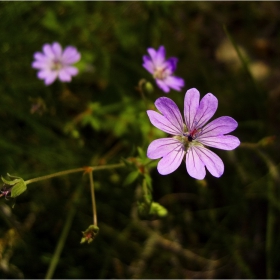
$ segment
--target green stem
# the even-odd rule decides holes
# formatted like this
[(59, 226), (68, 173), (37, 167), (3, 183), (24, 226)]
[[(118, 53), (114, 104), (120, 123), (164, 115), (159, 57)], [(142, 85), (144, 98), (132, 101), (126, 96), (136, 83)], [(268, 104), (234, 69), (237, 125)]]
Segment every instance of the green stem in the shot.
[(234, 48), (243, 66), (244, 70), (245, 70), (252, 81), (255, 86), (255, 82), (253, 78), (249, 69), (248, 68), (247, 62), (242, 55), (237, 45), (232, 37), (228, 31), (227, 27), (224, 25), (223, 24), (224, 33), (225, 31), (226, 35), (230, 41)]
[(272, 280), (273, 276), (273, 262), (274, 238), (275, 222), (276, 218), (275, 211), (273, 204), (274, 199), (278, 197), (277, 196), (275, 186), (279, 182), (280, 176), (277, 167), (267, 154), (259, 149), (257, 151), (266, 164), (269, 170), (269, 174), (267, 188), (268, 210), (267, 216), (266, 233), (266, 268), (267, 278)]
[(26, 185), (32, 183), (49, 179), (56, 177), (58, 177), (73, 173), (84, 172), (88, 170), (86, 169), (91, 169), (92, 172), (95, 171), (110, 169), (119, 168), (126, 166), (122, 163), (117, 164), (107, 165), (90, 167), (84, 167), (73, 169), (62, 171), (47, 175), (31, 179), (25, 181), (25, 183)]
[(93, 214), (93, 223), (96, 227), (97, 225), (97, 214), (96, 205), (95, 196), (94, 187), (93, 172), (91, 172), (89, 173), (90, 179), (91, 195), (92, 200)]
[[(273, 277), (273, 257), (274, 241), (273, 243), (274, 237), (274, 230), (275, 218), (273, 206), (269, 198), (268, 200), (268, 211), (267, 216), (266, 237), (266, 271), (267, 279), (272, 279)], [(274, 195), (274, 183), (271, 178), (269, 178), (268, 187), (268, 198)]]
[(60, 259), (61, 253), (64, 247), (66, 240), (76, 212), (76, 207), (75, 207), (79, 199), (82, 189), (82, 183), (76, 190), (76, 191), (73, 197), (73, 205), (70, 209), (67, 217), (61, 234), (55, 249), (55, 251), (52, 257), (48, 270), (46, 274), (45, 279), (52, 279), (54, 273), (58, 263)]

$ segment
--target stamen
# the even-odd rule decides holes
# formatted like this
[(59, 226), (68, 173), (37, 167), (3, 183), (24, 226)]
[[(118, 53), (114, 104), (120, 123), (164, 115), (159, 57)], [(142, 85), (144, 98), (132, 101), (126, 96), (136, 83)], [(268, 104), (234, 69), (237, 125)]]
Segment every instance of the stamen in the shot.
[(163, 80), (170, 74), (166, 71), (167, 69), (165, 68), (157, 68), (154, 73), (154, 75), (153, 73), (154, 78), (162, 80)]

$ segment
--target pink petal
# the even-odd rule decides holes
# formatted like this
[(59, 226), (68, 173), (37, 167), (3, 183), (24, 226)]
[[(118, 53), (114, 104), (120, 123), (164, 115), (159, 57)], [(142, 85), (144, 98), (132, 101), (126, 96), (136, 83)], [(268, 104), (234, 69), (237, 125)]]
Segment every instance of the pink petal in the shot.
[(62, 53), (62, 48), (60, 44), (56, 42), (55, 41), (52, 45), (52, 50), (56, 58), (60, 58)]
[(49, 58), (54, 58), (54, 54), (52, 48), (50, 44), (46, 44), (44, 45), (43, 46), (43, 51), (45, 55)]
[(148, 48), (147, 50), (150, 56), (152, 61), (154, 62), (156, 59), (156, 54), (157, 54), (156, 50), (152, 48)]
[(143, 59), (144, 63), (142, 65), (146, 70), (152, 74), (154, 73), (154, 68), (153, 64), (151, 60), (148, 56), (144, 55), (146, 56), (143, 56)]
[(162, 139), (153, 140), (148, 147), (147, 153), (147, 157), (151, 159), (157, 159), (165, 156), (174, 150), (179, 152), (179, 150), (184, 150), (184, 147), (180, 141), (176, 139), (172, 138), (160, 138)]
[(199, 106), (197, 110), (192, 129), (195, 128), (200, 128), (213, 116), (217, 109), (218, 105), (218, 101), (216, 97), (212, 94), (211, 93), (207, 93), (201, 100)]
[(76, 62), (80, 60), (81, 56), (80, 54), (75, 47), (69, 46), (67, 47), (66, 47), (62, 55), (62, 59), (63, 63), (67, 64), (71, 64)]
[(238, 124), (233, 118), (227, 116), (223, 116), (214, 120), (208, 124), (202, 129), (202, 133), (201, 136), (198, 137), (198, 139), (203, 139), (212, 136), (216, 136), (225, 134), (231, 132), (237, 128)]
[(43, 61), (35, 61), (33, 62), (32, 63), (32, 68), (39, 69), (46, 68), (48, 67), (48, 63), (47, 63)]
[(175, 103), (174, 101), (169, 98), (165, 97), (160, 97), (162, 98), (158, 98), (155, 103), (156, 108), (161, 112), (166, 119), (170, 121), (179, 133), (179, 135), (183, 133), (183, 120), (179, 109)]
[(167, 133), (174, 135), (181, 135), (182, 133), (183, 132), (179, 130), (177, 126), (176, 126), (167, 119), (167, 118), (160, 114), (152, 110), (148, 110), (147, 113), (150, 120), (153, 125), (159, 129)]
[(168, 86), (167, 86), (165, 82), (159, 79), (156, 79), (156, 82), (159, 88), (161, 89), (166, 93), (168, 93), (170, 90)]
[(34, 59), (40, 61), (45, 61), (49, 58), (47, 57), (43, 54), (40, 52), (35, 52), (34, 55)]
[(206, 167), (211, 174), (215, 177), (219, 177), (223, 174), (224, 170), (224, 165), (221, 159), (214, 153), (208, 149), (202, 146), (193, 146), (188, 149), (186, 157), (186, 161), (187, 171), (189, 175), (195, 178), (200, 180), (204, 178), (206, 174), (206, 172), (204, 166), (206, 166)]
[(219, 136), (214, 136), (206, 138), (200, 139), (199, 138), (199, 142), (207, 146), (225, 150), (232, 150), (239, 146), (240, 144), (240, 142), (238, 138), (234, 136), (230, 135), (221, 135)]
[(78, 74), (78, 69), (76, 67), (70, 66), (66, 66), (63, 68), (69, 75), (74, 76)]
[(182, 89), (180, 88), (184, 86), (184, 80), (181, 78), (173, 76), (168, 76), (164, 81), (167, 86), (175, 90), (179, 91)]
[(164, 63), (165, 59), (165, 48), (164, 46), (160, 46), (157, 52), (155, 64), (156, 62), (156, 65), (162, 65), (160, 64)]
[(55, 80), (57, 77), (57, 73), (55, 72), (50, 72), (48, 76), (45, 77), (45, 84), (48, 85), (52, 84)]
[(178, 145), (178, 147), (166, 155), (159, 161), (157, 166), (158, 172), (162, 175), (166, 175), (171, 173), (175, 171), (180, 165), (185, 154), (185, 151), (181, 148)]
[(206, 174), (205, 166), (202, 160), (200, 159), (199, 155), (194, 147), (190, 147), (187, 151), (186, 158), (186, 166), (188, 174), (192, 177), (199, 180), (205, 179), (204, 178)]
[(50, 76), (56, 75), (56, 71), (52, 71), (48, 69), (43, 69), (37, 73), (38, 78), (41, 79), (45, 79)]
[(190, 89), (186, 92), (184, 102), (184, 114), (186, 125), (189, 131), (190, 131), (193, 129), (194, 125), (194, 121), (199, 105), (199, 100), (200, 94), (198, 90), (194, 88)]
[(165, 50), (164, 46), (160, 46), (157, 52), (154, 48), (148, 48), (147, 50), (149, 54), (151, 57), (153, 63), (156, 68), (161, 67), (165, 60)]
[(71, 81), (71, 75), (63, 68), (59, 71), (58, 75), (59, 79), (63, 82), (67, 82)]
[(167, 66), (170, 70), (171, 74), (175, 71), (177, 66), (178, 58), (174, 57), (170, 57), (172, 58), (167, 59), (165, 63), (166, 63), (166, 68)]

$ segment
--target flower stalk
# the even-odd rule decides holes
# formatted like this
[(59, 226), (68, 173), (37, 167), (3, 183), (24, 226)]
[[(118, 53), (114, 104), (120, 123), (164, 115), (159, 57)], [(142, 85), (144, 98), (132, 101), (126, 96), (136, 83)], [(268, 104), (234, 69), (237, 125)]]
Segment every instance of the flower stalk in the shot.
[(93, 172), (90, 172), (89, 175), (90, 180), (91, 196), (92, 200), (93, 214), (93, 225), (97, 226), (97, 214), (96, 205), (95, 196), (94, 187)]
[(126, 166), (122, 163), (118, 163), (120, 164), (115, 164), (99, 166), (89, 167), (91, 166), (86, 167), (82, 167), (73, 169), (67, 170), (62, 171), (39, 177), (27, 180), (25, 182), (26, 185), (29, 184), (45, 180), (49, 179), (66, 175), (74, 173), (82, 172), (86, 172), (89, 170), (91, 170), (91, 172), (102, 170), (120, 168)]

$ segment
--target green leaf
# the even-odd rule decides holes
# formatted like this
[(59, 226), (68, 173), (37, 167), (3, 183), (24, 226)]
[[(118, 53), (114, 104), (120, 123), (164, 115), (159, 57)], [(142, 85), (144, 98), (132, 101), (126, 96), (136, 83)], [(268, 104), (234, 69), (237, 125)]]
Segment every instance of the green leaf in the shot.
[(27, 187), (24, 180), (23, 179), (19, 179), (19, 182), (15, 184), (12, 188), (11, 193), (11, 197), (15, 198), (16, 197), (23, 193), (25, 190), (26, 192)]
[(139, 176), (139, 172), (137, 171), (132, 171), (132, 172), (128, 174), (128, 175), (124, 181), (123, 185), (126, 186), (134, 182)]
[(137, 150), (139, 155), (141, 159), (145, 159), (146, 157), (146, 155), (141, 147), (137, 147)]

